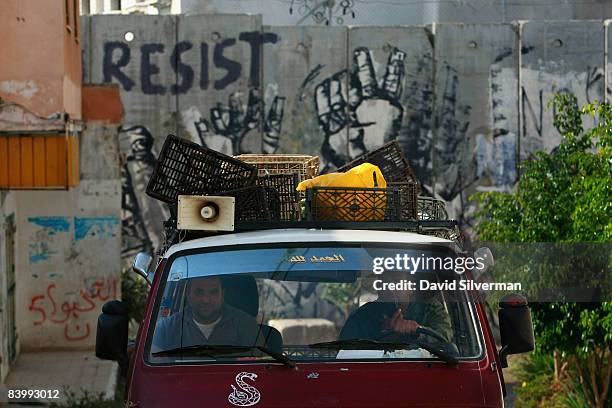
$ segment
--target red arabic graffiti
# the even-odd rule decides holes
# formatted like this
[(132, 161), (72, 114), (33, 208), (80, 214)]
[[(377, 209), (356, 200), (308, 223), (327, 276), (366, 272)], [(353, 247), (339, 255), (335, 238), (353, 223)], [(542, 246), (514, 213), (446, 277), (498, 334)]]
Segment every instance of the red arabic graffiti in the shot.
[(81, 321), (81, 314), (96, 310), (96, 302), (103, 302), (117, 297), (117, 278), (108, 278), (101, 281), (96, 281), (90, 284), (88, 288), (79, 290), (79, 298), (75, 301), (64, 300), (58, 307), (56, 288), (56, 284), (54, 283), (48, 285), (44, 294), (38, 294), (32, 298), (28, 310), (39, 314), (36, 320), (33, 323), (35, 327), (47, 322), (53, 324), (64, 325), (64, 336), (67, 341), (79, 341), (88, 338), (91, 333), (91, 329), (89, 323)]

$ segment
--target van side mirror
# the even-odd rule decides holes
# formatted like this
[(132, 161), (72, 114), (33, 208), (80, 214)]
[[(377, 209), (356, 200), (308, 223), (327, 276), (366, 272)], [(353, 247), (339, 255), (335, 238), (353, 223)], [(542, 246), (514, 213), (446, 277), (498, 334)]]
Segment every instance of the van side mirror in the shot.
[(132, 267), (133, 271), (140, 275), (146, 280), (149, 285), (151, 285), (153, 278), (153, 274), (148, 272), (151, 265), (152, 259), (153, 259), (151, 255), (145, 252), (139, 252), (134, 259)]
[(475, 268), (472, 271), (473, 279), (476, 280), (486, 272), (493, 266), (494, 266), (495, 262), (493, 255), (489, 247), (482, 247), (474, 251), (474, 259), (478, 260), (485, 266), (481, 269)]
[(98, 318), (96, 338), (95, 354), (98, 358), (103, 359), (117, 361), (121, 369), (122, 375), (126, 375), (129, 361), (127, 353), (128, 333), (128, 326), (129, 320), (127, 306), (121, 301), (115, 299), (104, 304), (102, 308), (102, 313)]
[(507, 367), (507, 356), (511, 354), (515, 354), (533, 351), (535, 346), (534, 334), (530, 310), (526, 300), (523, 296), (516, 294), (510, 294), (503, 297), (499, 304), (500, 308), (498, 314), (499, 318), (501, 341), (502, 347), (499, 353), (502, 367)]

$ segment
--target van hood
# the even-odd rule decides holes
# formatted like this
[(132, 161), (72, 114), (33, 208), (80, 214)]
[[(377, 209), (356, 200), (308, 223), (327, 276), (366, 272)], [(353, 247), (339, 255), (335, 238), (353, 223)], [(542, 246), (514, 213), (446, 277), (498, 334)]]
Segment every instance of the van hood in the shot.
[[(501, 400), (487, 401), (478, 362), (462, 362), (454, 368), (441, 362), (405, 362), (394, 362), (305, 364), (299, 363), (294, 370), (281, 364), (217, 365), (144, 367), (133, 380), (129, 400), (138, 407), (199, 407), (204, 406), (227, 407), (377, 407), (466, 407), (503, 406)], [(491, 395), (501, 396), (500, 389)]]

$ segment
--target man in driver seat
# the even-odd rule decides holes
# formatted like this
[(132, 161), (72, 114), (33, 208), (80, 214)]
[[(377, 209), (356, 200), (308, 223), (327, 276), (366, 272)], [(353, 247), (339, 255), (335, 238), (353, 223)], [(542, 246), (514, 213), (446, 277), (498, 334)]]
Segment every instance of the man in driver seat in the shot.
[(250, 346), (263, 344), (263, 336), (255, 319), (250, 315), (225, 303), (223, 283), (221, 278), (217, 276), (195, 278), (188, 280), (185, 288), (187, 305), (184, 311), (175, 314), (167, 318), (159, 319), (155, 331), (153, 339), (153, 352), (197, 345), (238, 345)]
[[(437, 296), (423, 301), (416, 301), (414, 292), (409, 290), (385, 290), (378, 292), (378, 299), (367, 303), (358, 308), (347, 320), (339, 336), (340, 340), (357, 339), (362, 339), (382, 341), (410, 341), (416, 339), (416, 330), (420, 327), (428, 328), (439, 334), (449, 342), (453, 333), (449, 314), (444, 305)], [(405, 273), (395, 272), (385, 272), (385, 282), (398, 282), (409, 277)]]

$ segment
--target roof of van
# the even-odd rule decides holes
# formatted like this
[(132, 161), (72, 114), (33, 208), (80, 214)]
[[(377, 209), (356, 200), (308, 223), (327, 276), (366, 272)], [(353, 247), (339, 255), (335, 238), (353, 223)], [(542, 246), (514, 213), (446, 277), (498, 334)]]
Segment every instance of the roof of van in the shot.
[(179, 251), (211, 247), (251, 244), (307, 242), (352, 242), (375, 243), (401, 243), (424, 244), (428, 243), (441, 244), (452, 244), (454, 241), (433, 236), (408, 232), (340, 229), (327, 230), (319, 229), (299, 229), (275, 229), (219, 235), (182, 242), (174, 245), (164, 254), (164, 258), (168, 258), (173, 254)]

